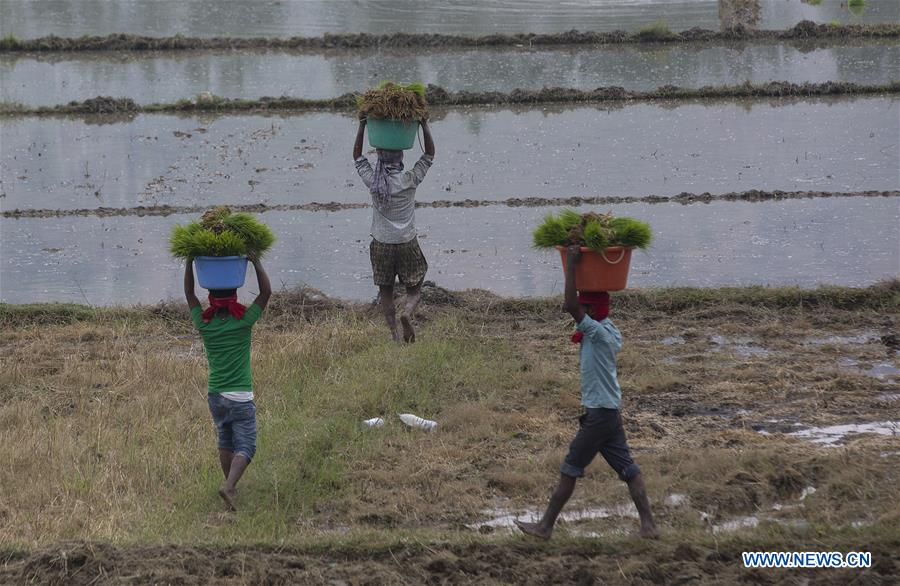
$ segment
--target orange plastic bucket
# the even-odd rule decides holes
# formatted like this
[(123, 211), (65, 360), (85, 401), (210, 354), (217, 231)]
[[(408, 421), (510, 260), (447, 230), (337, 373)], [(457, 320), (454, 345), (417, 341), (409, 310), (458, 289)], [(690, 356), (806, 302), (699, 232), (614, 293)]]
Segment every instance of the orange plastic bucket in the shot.
[[(609, 291), (618, 291), (626, 288), (631, 258), (632, 248), (618, 247), (609, 247), (599, 253), (587, 247), (581, 247), (582, 255), (576, 269), (576, 290), (588, 292)], [(567, 247), (556, 245), (561, 255), (564, 277), (567, 263)]]

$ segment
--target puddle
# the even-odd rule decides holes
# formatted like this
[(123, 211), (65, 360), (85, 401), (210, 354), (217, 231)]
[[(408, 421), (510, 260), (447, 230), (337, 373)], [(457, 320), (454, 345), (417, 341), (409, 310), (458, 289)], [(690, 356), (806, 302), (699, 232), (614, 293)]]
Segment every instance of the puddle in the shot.
[(807, 82), (845, 81), (861, 84), (884, 84), (900, 77), (900, 42), (853, 41), (822, 47), (779, 43), (765, 44), (697, 46), (607, 46), (590, 48), (441, 50), (355, 52), (333, 51), (321, 54), (276, 51), (180, 52), (123, 55), (115, 52), (41, 55), (36, 59), (18, 54), (0, 54), (0, 100), (35, 106), (47, 106), (102, 96), (131, 96), (139, 103), (170, 103), (208, 91), (221, 97), (250, 99), (283, 95), (311, 99), (325, 99), (365, 89), (373, 84), (372, 71), (378, 71), (378, 79), (414, 79), (453, 91), (486, 92), (563, 87), (587, 90), (603, 86), (618, 86), (630, 90), (652, 90), (665, 85), (696, 88), (708, 85), (735, 85), (748, 80), (756, 83), (789, 80), (796, 83)]
[(732, 519), (716, 524), (711, 524), (712, 533), (730, 532), (737, 531), (741, 529), (758, 527), (760, 520), (757, 516), (745, 516)]
[[(656, 241), (651, 249), (633, 255), (630, 281), (636, 286), (728, 286), (754, 284), (815, 286), (823, 282), (861, 287), (890, 272), (897, 261), (897, 245), (884, 237), (898, 222), (896, 202), (888, 198), (822, 198), (813, 200), (752, 203), (719, 202), (688, 208), (679, 204), (622, 204), (595, 209), (642, 218), (655, 227)], [(13, 220), (0, 217), (0, 299), (12, 303), (65, 301), (100, 305), (154, 303), (162, 299), (180, 299), (183, 265), (169, 258), (167, 241), (172, 225), (188, 221), (192, 216), (161, 217), (81, 217)], [(547, 212), (547, 208), (423, 208), (416, 211), (421, 245), (430, 265), (426, 278), (453, 291), (479, 286), (505, 296), (542, 296), (562, 293), (563, 277), (558, 255), (532, 250), (530, 233)], [(374, 296), (368, 247), (371, 209), (332, 212), (268, 212), (259, 216), (280, 236), (265, 262), (270, 276), (278, 288), (306, 284), (331, 296), (354, 300), (370, 300)], [(832, 238), (834, 218), (841, 218), (842, 228), (859, 235), (855, 243), (866, 255), (831, 254), (847, 250)], [(749, 252), (745, 245), (748, 234), (765, 233), (771, 244)], [(255, 276), (249, 271), (243, 296), (256, 292)], [(688, 234), (681, 229), (687, 218), (705, 230)], [(61, 248), (50, 255), (43, 248)], [(332, 262), (337, 253), (342, 262)]]
[(665, 500), (666, 504), (673, 506), (679, 506), (686, 505), (689, 501), (688, 495), (680, 493), (673, 493), (666, 496)]
[(846, 369), (852, 370), (856, 372), (882, 380), (895, 379), (900, 376), (900, 368), (895, 367), (893, 364), (884, 362), (875, 364), (871, 366), (860, 366), (860, 362), (854, 359), (843, 357), (838, 360), (838, 365)]
[(825, 427), (812, 427), (788, 433), (788, 435), (804, 439), (819, 444), (830, 446), (836, 446), (841, 444), (850, 436), (862, 434), (873, 434), (889, 436), (900, 436), (900, 421), (884, 421), (858, 424), (848, 424)]
[(877, 396), (875, 400), (886, 402), (900, 401), (900, 393), (885, 393)]
[(681, 345), (685, 343), (685, 339), (680, 336), (674, 336), (670, 337), (666, 337), (661, 340), (662, 344), (671, 346), (674, 345)]
[[(419, 201), (545, 197), (570, 197), (574, 195), (673, 195), (701, 188), (715, 194), (746, 190), (855, 191), (896, 189), (900, 141), (892, 121), (900, 116), (900, 100), (878, 97), (847, 99), (819, 99), (799, 102), (735, 101), (726, 103), (620, 104), (614, 107), (473, 108), (450, 112), (432, 124), (439, 156), (416, 195)], [(300, 204), (314, 202), (363, 203), (370, 200), (346, 150), (353, 137), (355, 120), (347, 114), (308, 113), (283, 117), (139, 115), (131, 122), (95, 124), (108, 119), (0, 118), (3, 209), (86, 209), (165, 205), (211, 205), (221, 203)], [(723, 216), (714, 228), (741, 234), (740, 248), (746, 256), (768, 249), (776, 262), (796, 258), (792, 245), (779, 250), (787, 237), (810, 229), (808, 221), (781, 227), (790, 233), (756, 232), (744, 235), (743, 226)], [(700, 231), (680, 231), (679, 248), (688, 248), (712, 226)], [(897, 271), (895, 263), (869, 278), (882, 278)], [(723, 262), (715, 256), (706, 259), (708, 269)], [(407, 164), (415, 160), (420, 150), (407, 152)], [(898, 214), (891, 201), (888, 221)], [(847, 257), (849, 251), (835, 247), (836, 255)], [(838, 225), (837, 216), (819, 220)], [(759, 265), (757, 283), (767, 271)], [(897, 234), (895, 224), (883, 234)], [(606, 153), (598, 163), (593, 153)]]
[[(158, 36), (181, 34), (191, 36), (306, 36), (345, 32), (388, 33), (402, 31), (474, 35), (501, 32), (562, 32), (570, 30), (634, 30), (663, 19), (673, 31), (697, 27), (716, 29), (733, 17), (711, 0), (644, 0), (628, 2), (617, 0), (571, 0), (561, 3), (550, 3), (540, 0), (498, 0), (487, 5), (479, 0), (460, 0), (423, 3), (417, 0), (374, 0), (366, 2), (336, 2), (327, 0), (235, 2), (224, 3), (218, 0), (193, 0), (189, 2), (149, 2), (141, 0), (43, 0), (39, 2), (12, 1), (0, 3), (1, 34), (14, 33), (22, 39), (52, 34), (71, 37), (123, 33)], [(818, 5), (792, 0), (779, 2), (765, 1), (749, 23), (761, 28), (788, 28), (800, 21), (869, 23), (900, 21), (900, 6), (893, 0), (867, 0), (865, 9), (856, 14), (847, 10), (839, 0), (826, 0)]]
[(718, 346), (723, 350), (733, 352), (738, 355), (745, 358), (754, 357), (763, 357), (771, 355), (772, 351), (754, 344), (752, 342), (750, 338), (729, 338), (719, 335), (710, 336), (710, 341)]
[(815, 337), (807, 338), (803, 343), (807, 345), (833, 345), (837, 346), (842, 345), (860, 345), (879, 340), (879, 336), (874, 332), (868, 331), (857, 334), (847, 335), (836, 335), (820, 337)]
[[(466, 525), (472, 529), (481, 530), (485, 528), (496, 529), (514, 529), (514, 521), (518, 519), (528, 522), (537, 522), (541, 517), (544, 510), (528, 509), (518, 512), (513, 512), (507, 509), (498, 508), (483, 510), (486, 520)], [(564, 509), (558, 519), (568, 523), (575, 523), (595, 519), (618, 517), (638, 519), (639, 516), (633, 504), (629, 503), (625, 503), (609, 507), (597, 507), (568, 511)]]

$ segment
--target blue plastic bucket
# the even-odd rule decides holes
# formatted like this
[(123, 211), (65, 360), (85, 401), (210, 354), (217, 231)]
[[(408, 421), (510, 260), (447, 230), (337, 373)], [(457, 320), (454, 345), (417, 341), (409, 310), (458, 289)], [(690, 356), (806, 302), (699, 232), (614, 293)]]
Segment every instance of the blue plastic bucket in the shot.
[(369, 142), (373, 148), (388, 150), (408, 150), (414, 146), (419, 125), (418, 121), (403, 122), (405, 121), (371, 118), (367, 123)]
[(199, 283), (201, 287), (212, 290), (235, 289), (244, 285), (248, 261), (247, 257), (235, 256), (219, 257), (201, 256), (194, 259), (197, 277)]

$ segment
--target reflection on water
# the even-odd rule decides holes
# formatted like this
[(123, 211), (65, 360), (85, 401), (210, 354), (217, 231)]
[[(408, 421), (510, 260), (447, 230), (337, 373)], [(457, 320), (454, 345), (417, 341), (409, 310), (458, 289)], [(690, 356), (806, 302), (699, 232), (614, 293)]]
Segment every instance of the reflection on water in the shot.
[[(753, 284), (814, 286), (825, 283), (862, 287), (881, 279), (900, 275), (900, 205), (897, 198), (823, 198), (761, 203), (718, 202), (706, 205), (636, 204), (596, 207), (596, 211), (637, 217), (651, 222), (657, 237), (650, 251), (634, 253), (630, 281), (632, 287), (681, 285), (702, 287)], [(0, 299), (7, 302), (68, 301), (110, 304), (150, 303), (180, 295), (182, 267), (168, 256), (166, 240), (173, 224), (190, 220), (189, 215), (164, 218), (133, 217), (0, 220), (0, 244), (4, 253), (0, 267)], [(417, 210), (420, 239), (430, 267), (427, 278), (449, 289), (480, 287), (510, 296), (560, 294), (563, 274), (557, 253), (532, 250), (531, 233), (548, 208), (426, 209)], [(266, 262), (275, 287), (290, 287), (304, 283), (341, 298), (369, 299), (374, 296), (368, 253), (370, 209), (335, 212), (272, 212), (259, 215), (280, 237)], [(247, 297), (257, 289), (248, 275)], [(855, 235), (848, 242), (841, 234)]]
[[(437, 160), (417, 193), (420, 201), (587, 195), (672, 195), (687, 191), (719, 193), (757, 189), (844, 191), (893, 190), (900, 185), (898, 161), (900, 102), (886, 97), (785, 102), (663, 103), (612, 106), (611, 110), (590, 107), (511, 110), (484, 108), (451, 111), (433, 123)], [(190, 205), (367, 201), (368, 196), (353, 168), (350, 152), (357, 122), (349, 115), (320, 113), (285, 117), (235, 116), (213, 119), (164, 115), (139, 115), (133, 122), (96, 125), (77, 119), (5, 119), (1, 121), (0, 175), (3, 209), (66, 209), (152, 205)], [(407, 154), (410, 163), (420, 152), (417, 146)]]
[(847, 81), (864, 84), (881, 84), (900, 78), (900, 42), (857, 41), (821, 47), (799, 44), (654, 45), (606, 46), (599, 48), (563, 48), (547, 50), (462, 50), (426, 52), (387, 51), (361, 54), (347, 51), (313, 54), (274, 52), (165, 53), (152, 56), (109, 52), (96, 54), (56, 54), (33, 59), (14, 54), (0, 55), (0, 99), (32, 105), (51, 105), (103, 95), (133, 97), (140, 103), (171, 102), (207, 91), (230, 98), (253, 98), (286, 95), (308, 98), (331, 98), (347, 92), (361, 91), (384, 79), (415, 80), (436, 84), (452, 91), (510, 91), (517, 88), (534, 89), (553, 86), (592, 89), (599, 86), (621, 86), (627, 89), (650, 90), (667, 84), (687, 87), (785, 80), (795, 82)]
[[(26, 38), (52, 34), (75, 37), (86, 34), (125, 33), (160, 36), (179, 34), (194, 36), (309, 36), (343, 32), (389, 33), (410, 32), (461, 34), (488, 34), (496, 32), (561, 32), (573, 29), (588, 30), (633, 30), (662, 19), (675, 31), (697, 26), (709, 29), (717, 29), (721, 22), (739, 22), (764, 28), (787, 28), (805, 19), (821, 22), (880, 22), (900, 20), (900, 4), (894, 0), (867, 0), (865, 10), (855, 14), (848, 10), (844, 0), (825, 0), (816, 6), (797, 0), (645, 0), (568, 0), (563, 3), (543, 0), (429, 0), (208, 0), (1, 0), (0, 5), (0, 32)], [(742, 12), (743, 6), (756, 4), (748, 13)]]

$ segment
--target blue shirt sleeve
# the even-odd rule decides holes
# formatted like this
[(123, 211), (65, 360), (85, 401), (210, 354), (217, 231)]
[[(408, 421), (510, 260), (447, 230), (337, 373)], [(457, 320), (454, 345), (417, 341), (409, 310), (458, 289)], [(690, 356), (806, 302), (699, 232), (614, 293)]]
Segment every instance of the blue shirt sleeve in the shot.
[(620, 350), (622, 345), (621, 336), (617, 329), (607, 318), (599, 322), (586, 314), (577, 326), (577, 330), (581, 332), (586, 336), (590, 337), (592, 341), (607, 343), (613, 346), (617, 351)]

